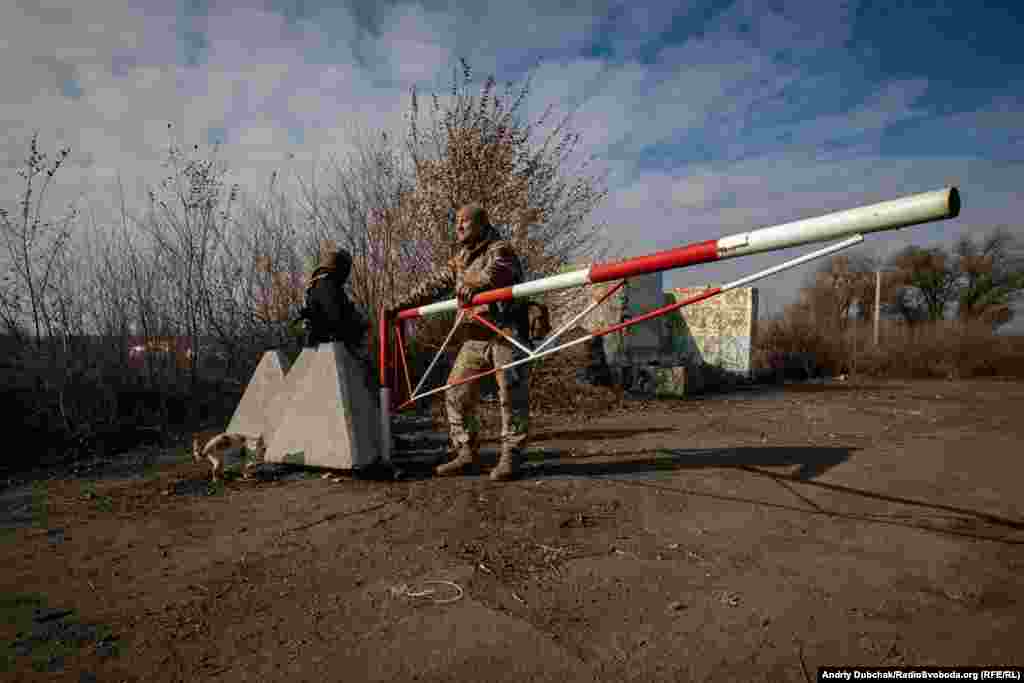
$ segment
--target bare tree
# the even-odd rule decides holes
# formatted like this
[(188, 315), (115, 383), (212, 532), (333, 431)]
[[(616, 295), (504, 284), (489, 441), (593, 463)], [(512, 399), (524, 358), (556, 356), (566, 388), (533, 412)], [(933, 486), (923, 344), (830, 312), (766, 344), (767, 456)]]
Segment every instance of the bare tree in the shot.
[(164, 280), (176, 330), (185, 333), (191, 350), (190, 377), (192, 387), (196, 384), (198, 367), (202, 354), (201, 337), (206, 328), (211, 298), (209, 276), (215, 252), (222, 246), (224, 228), (229, 219), (238, 190), (226, 184), (227, 167), (216, 158), (217, 148), (205, 157), (197, 144), (188, 153), (173, 141), (168, 148), (166, 164), (170, 171), (158, 186), (149, 190), (149, 205), (141, 225), (151, 239), (160, 279)]
[(825, 329), (845, 332), (852, 312), (862, 318), (870, 316), (873, 306), (874, 272), (876, 268), (876, 261), (870, 255), (854, 253), (850, 255), (838, 255), (833, 257), (817, 271), (803, 291), (803, 305), (817, 325)]
[(426, 272), (432, 263), (434, 242), (418, 223), (413, 184), (414, 177), (402, 147), (385, 133), (373, 135), (358, 131), (352, 138), (353, 149), (344, 159), (332, 159), (326, 171), (326, 183), (314, 176), (303, 184), (302, 193), (303, 206), (312, 229), (305, 244), (305, 251), (311, 257), (318, 253), (322, 242), (332, 243), (349, 251), (353, 259), (350, 283), (353, 301), (373, 321), (381, 307), (390, 306), (411, 280)]
[(29, 154), (18, 174), (25, 183), (15, 211), (0, 207), (0, 234), (3, 240), (8, 263), (0, 291), (0, 315), (9, 333), (21, 337), (25, 318), (30, 323), (37, 346), (45, 340), (53, 342), (58, 333), (51, 309), (53, 284), (72, 233), (71, 228), (79, 214), (72, 206), (64, 215), (54, 218), (44, 219), (46, 197), (55, 176), (70, 154), (70, 148), (61, 148), (53, 161), (48, 161), (48, 155), (39, 150), (39, 136), (36, 132), (29, 141)]
[(415, 88), (411, 94), (407, 143), (416, 175), (415, 201), (419, 225), (431, 231), (437, 244), (445, 244), (452, 237), (445, 233), (450, 211), (465, 203), (478, 202), (487, 208), (492, 222), (516, 243), (530, 277), (550, 274), (569, 261), (593, 254), (601, 245), (601, 226), (589, 222), (588, 217), (607, 195), (602, 178), (589, 174), (590, 159), (571, 167), (581, 136), (571, 130), (571, 116), (562, 117), (539, 141), (536, 133), (550, 123), (553, 109), (550, 105), (536, 121), (525, 120), (522, 108), (530, 92), (530, 79), (518, 86), (510, 82), (499, 95), (494, 76), (488, 77), (478, 93), (471, 92), (472, 71), (466, 60), (460, 60), (462, 72), (453, 76), (450, 98), (444, 103), (436, 93), (431, 98), (425, 127), (422, 123), (420, 100)]
[(262, 196), (239, 194), (240, 208), (239, 216), (226, 224), (222, 244), (211, 264), (208, 306), (208, 319), (215, 342), (231, 361), (254, 350), (282, 344), (287, 338), (286, 322), (296, 315), (302, 302), (303, 243), (299, 228), (299, 208), (280, 185), (278, 175), (274, 171)]

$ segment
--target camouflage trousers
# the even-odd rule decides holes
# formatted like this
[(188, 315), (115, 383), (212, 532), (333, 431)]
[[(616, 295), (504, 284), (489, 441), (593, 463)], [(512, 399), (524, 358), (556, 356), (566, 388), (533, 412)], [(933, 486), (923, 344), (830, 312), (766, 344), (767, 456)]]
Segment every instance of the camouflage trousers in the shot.
[[(500, 405), (502, 428), (501, 440), (503, 449), (521, 450), (527, 443), (529, 420), (529, 364), (525, 363), (508, 370), (495, 373)], [(466, 444), (477, 445), (480, 426), (477, 412), (480, 396), (480, 381), (476, 380), (447, 389), (445, 401), (451, 439), (456, 449)], [(499, 339), (488, 341), (466, 341), (461, 348), (447, 380), (452, 382), (522, 358), (523, 354), (507, 341)]]

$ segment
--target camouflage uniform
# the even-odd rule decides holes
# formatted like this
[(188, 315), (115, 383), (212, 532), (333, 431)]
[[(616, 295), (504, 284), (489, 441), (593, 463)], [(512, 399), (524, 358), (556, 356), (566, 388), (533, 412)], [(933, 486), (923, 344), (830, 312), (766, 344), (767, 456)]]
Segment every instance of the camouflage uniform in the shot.
[[(474, 293), (510, 286), (522, 282), (523, 272), (520, 262), (510, 243), (502, 239), (491, 225), (485, 225), (475, 244), (457, 246), (447, 264), (414, 290), (399, 308), (405, 309), (433, 302), (451, 290), (468, 290)], [(496, 374), (502, 422), (502, 456), (516, 470), (528, 437), (529, 415), (529, 364), (523, 364)], [(510, 343), (479, 323), (469, 322), (469, 328), (448, 379), (449, 383), (522, 358), (522, 352)], [(470, 381), (447, 390), (445, 400), (451, 439), (457, 450), (477, 452), (480, 427), (476, 412), (480, 390), (478, 381)], [(476, 311), (500, 329), (523, 343), (529, 338), (529, 322), (526, 306), (521, 302), (511, 301), (476, 307)]]

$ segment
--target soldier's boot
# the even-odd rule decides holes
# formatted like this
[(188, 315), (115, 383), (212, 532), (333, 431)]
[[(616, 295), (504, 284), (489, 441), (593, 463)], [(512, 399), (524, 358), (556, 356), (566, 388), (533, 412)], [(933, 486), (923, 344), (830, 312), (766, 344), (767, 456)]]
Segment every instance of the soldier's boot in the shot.
[(499, 462), (491, 472), (489, 476), (492, 481), (505, 481), (513, 479), (519, 476), (522, 457), (519, 449), (503, 448)]
[(435, 468), (435, 474), (438, 476), (449, 476), (459, 474), (477, 462), (478, 458), (478, 448), (473, 444), (464, 444), (458, 448), (456, 455), (454, 459)]

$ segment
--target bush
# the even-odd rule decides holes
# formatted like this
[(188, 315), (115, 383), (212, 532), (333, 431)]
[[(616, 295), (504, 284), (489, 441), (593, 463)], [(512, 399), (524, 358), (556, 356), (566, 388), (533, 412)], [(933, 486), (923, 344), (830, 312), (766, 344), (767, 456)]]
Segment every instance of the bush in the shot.
[(892, 321), (882, 322), (879, 346), (874, 345), (872, 325), (851, 326), (844, 334), (831, 334), (786, 320), (762, 322), (755, 350), (755, 367), (778, 369), (780, 357), (786, 373), (791, 372), (790, 360), (808, 353), (814, 355), (815, 365), (831, 374), (852, 373), (876, 377), (905, 378), (962, 378), (1002, 376), (1024, 378), (1024, 337), (1013, 337), (994, 334), (990, 326), (979, 324), (966, 325), (956, 321), (941, 321), (910, 326)]

